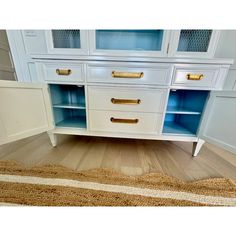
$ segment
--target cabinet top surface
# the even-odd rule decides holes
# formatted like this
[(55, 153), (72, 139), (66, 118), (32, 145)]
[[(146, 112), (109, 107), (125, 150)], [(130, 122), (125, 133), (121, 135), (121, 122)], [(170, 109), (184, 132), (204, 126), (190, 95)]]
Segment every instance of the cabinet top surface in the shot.
[(68, 55), (70, 56), (65, 55), (61, 55), (61, 57), (58, 55), (48, 55), (44, 54), (40, 55), (33, 54), (35, 55), (31, 55), (32, 59), (40, 60), (42, 59), (46, 59), (63, 60), (61, 59), (67, 60), (73, 60), (94, 61), (103, 61), (132, 62), (138, 62), (159, 63), (174, 63), (195, 64), (212, 64), (231, 65), (235, 62), (234, 61), (233, 59), (223, 58), (214, 58), (210, 59), (202, 58), (167, 58), (147, 57), (130, 57), (100, 56), (82, 56)]

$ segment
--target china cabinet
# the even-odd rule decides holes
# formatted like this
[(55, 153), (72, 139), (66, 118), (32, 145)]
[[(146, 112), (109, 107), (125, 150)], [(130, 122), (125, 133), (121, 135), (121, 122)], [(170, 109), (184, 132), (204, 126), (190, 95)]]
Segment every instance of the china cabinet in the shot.
[[(222, 111), (235, 115), (232, 110), (236, 100), (233, 94), (227, 101), (228, 106), (223, 106), (222, 110), (215, 91), (222, 89), (229, 68), (233, 61), (229, 59), (211, 59), (219, 32), (204, 30), (204, 37), (198, 38), (199, 32), (182, 30), (178, 32), (159, 30), (52, 30), (43, 31), (33, 30), (24, 30), (17, 33), (8, 30), (8, 36), (13, 53), (14, 63), (18, 63), (22, 53), (14, 42), (21, 41), (25, 48), (25, 53), (33, 63), (35, 72), (31, 79), (34, 83), (0, 82), (0, 104), (3, 108), (0, 112), (0, 143), (2, 144), (42, 132), (48, 131), (52, 144), (56, 146), (56, 134), (90, 135), (94, 136), (182, 141), (193, 142), (193, 156), (197, 155), (205, 139), (209, 142), (216, 143), (231, 151), (236, 152), (236, 138), (232, 132), (228, 135), (226, 131), (233, 127), (233, 120), (229, 118), (222, 127), (227, 126), (224, 131), (213, 128), (220, 125), (220, 121), (215, 117), (222, 117)], [(177, 44), (176, 49), (169, 44)], [(181, 52), (176, 58), (172, 56)], [(178, 33), (178, 37), (172, 36)]]

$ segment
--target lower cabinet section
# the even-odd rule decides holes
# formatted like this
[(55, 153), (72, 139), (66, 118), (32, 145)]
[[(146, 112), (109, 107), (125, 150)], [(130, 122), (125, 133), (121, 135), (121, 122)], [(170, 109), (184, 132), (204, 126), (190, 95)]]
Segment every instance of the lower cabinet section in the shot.
[[(121, 133), (128, 134), (138, 134), (186, 136), (192, 137), (197, 135), (206, 101), (210, 91), (192, 90), (171, 90), (169, 94), (166, 110), (164, 110), (164, 104), (166, 103), (167, 89), (145, 89), (137, 88), (103, 87), (96, 86), (88, 87), (88, 99), (89, 103), (87, 107), (90, 118), (86, 118), (85, 87), (77, 85), (49, 84), (55, 125), (57, 127), (86, 129), (89, 127), (88, 131)], [(89, 125), (87, 124), (88, 119)]]
[(107, 111), (89, 110), (90, 130), (93, 131), (103, 131), (116, 132), (144, 134), (159, 134), (160, 132), (163, 116), (162, 114), (154, 113), (127, 112)]

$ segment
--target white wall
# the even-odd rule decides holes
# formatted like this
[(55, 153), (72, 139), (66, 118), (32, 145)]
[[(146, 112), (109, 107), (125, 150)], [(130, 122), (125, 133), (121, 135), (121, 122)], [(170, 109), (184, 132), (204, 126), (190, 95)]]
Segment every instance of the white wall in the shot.
[(10, 50), (7, 37), (6, 32), (5, 30), (0, 30), (0, 79), (3, 80), (15, 80), (16, 78), (14, 67), (14, 66), (12, 63), (10, 52)]
[(227, 90), (236, 90), (236, 30), (222, 30), (215, 56), (217, 58), (230, 58), (234, 59), (234, 63), (230, 68), (230, 70), (227, 78), (224, 85), (224, 89)]

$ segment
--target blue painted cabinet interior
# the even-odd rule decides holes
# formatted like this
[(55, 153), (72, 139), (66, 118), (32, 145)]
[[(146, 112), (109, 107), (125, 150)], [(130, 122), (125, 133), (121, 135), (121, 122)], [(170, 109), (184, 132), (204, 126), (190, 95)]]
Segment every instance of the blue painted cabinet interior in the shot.
[(209, 91), (185, 90), (174, 90), (170, 91), (167, 108), (165, 118), (163, 130), (163, 134), (184, 135), (189, 135), (196, 136), (201, 119), (202, 112), (205, 106), (206, 101), (208, 97)]
[(80, 35), (80, 30), (52, 30), (52, 36), (54, 48), (64, 48), (68, 49), (73, 48), (81, 48)]
[(107, 50), (125, 50), (146, 51), (161, 51), (164, 31), (162, 30), (96, 30), (96, 49)]
[(61, 127), (87, 128), (86, 127), (86, 114), (85, 97), (84, 86), (70, 85), (57, 85), (51, 84), (50, 87), (51, 100), (52, 102), (55, 125)]
[(186, 52), (207, 52), (211, 37), (212, 33), (212, 30), (181, 30), (180, 33), (178, 48), (177, 50), (179, 51)]

